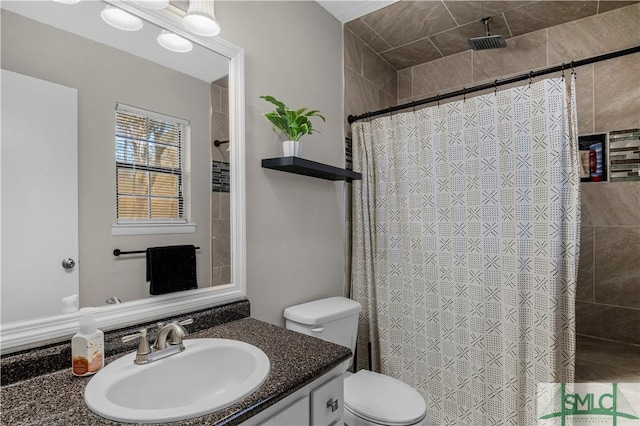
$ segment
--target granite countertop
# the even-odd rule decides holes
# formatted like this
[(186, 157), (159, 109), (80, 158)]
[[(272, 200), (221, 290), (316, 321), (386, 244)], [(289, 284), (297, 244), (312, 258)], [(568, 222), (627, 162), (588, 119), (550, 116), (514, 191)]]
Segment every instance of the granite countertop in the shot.
[[(268, 379), (258, 390), (241, 401), (225, 409), (193, 419), (162, 424), (169, 425), (236, 425), (258, 413), (322, 375), (350, 357), (351, 352), (348, 348), (324, 341), (250, 318), (246, 318), (192, 333), (188, 338), (220, 338), (233, 339), (249, 343), (263, 350), (270, 359), (271, 369)], [(1, 400), (1, 424), (14, 425), (119, 425), (124, 423), (110, 421), (95, 414), (86, 407), (83, 398), (84, 389), (91, 377), (74, 377), (69, 368), (35, 377), (2, 387)], [(116, 359), (123, 354), (107, 357), (107, 363)]]

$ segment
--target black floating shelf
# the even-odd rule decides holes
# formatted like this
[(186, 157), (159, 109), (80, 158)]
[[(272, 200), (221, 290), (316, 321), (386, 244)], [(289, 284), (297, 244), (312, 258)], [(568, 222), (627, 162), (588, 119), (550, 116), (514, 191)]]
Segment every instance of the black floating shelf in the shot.
[(266, 159), (262, 159), (262, 167), (281, 171), (309, 176), (334, 181), (345, 181), (350, 182), (354, 180), (361, 180), (362, 174), (353, 171), (332, 166), (297, 157), (291, 157), (282, 157)]

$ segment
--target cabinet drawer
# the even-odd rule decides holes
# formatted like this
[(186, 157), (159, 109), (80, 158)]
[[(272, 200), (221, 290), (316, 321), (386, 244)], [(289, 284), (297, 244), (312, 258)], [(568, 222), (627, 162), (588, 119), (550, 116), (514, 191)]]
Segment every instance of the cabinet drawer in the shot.
[(341, 375), (335, 377), (311, 392), (311, 426), (328, 426), (342, 421), (343, 415), (343, 396), (344, 392), (343, 385), (343, 376)]

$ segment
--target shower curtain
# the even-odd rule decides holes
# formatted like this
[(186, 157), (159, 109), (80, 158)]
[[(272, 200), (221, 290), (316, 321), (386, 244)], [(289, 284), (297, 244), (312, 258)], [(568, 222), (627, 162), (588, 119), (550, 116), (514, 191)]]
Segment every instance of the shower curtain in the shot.
[(572, 382), (574, 377), (575, 337), (574, 307), (579, 241), (579, 176), (574, 82), (556, 78), (447, 104), (356, 123), (352, 126), (354, 166), (364, 177), (353, 185), (352, 297), (363, 305), (359, 329), (358, 368), (366, 368), (370, 360), (373, 369), (396, 378), (414, 387), (425, 397), (433, 426), (536, 425), (536, 387), (538, 382)]

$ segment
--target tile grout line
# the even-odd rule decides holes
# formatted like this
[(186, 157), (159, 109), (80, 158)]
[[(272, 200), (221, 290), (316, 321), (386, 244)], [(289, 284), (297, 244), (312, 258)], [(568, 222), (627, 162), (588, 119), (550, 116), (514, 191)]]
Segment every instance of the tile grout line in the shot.
[(508, 22), (504, 11), (501, 13), (505, 23), (507, 27), (508, 33), (509, 31), (510, 38), (514, 38), (513, 33), (510, 27)]
[(441, 0), (441, 3), (447, 11), (453, 20), (456, 26), (456, 28), (461, 26), (460, 25), (457, 21), (454, 16), (449, 9), (446, 4), (444, 0)]
[(471, 83), (472, 85), (475, 84), (474, 73), (474, 51), (472, 48), (471, 53), (470, 69), (471, 75)]
[(576, 302), (582, 303), (585, 304), (590, 304), (609, 308), (613, 308), (629, 310), (633, 311), (640, 312), (640, 308), (638, 307), (631, 307), (619, 305), (615, 305), (598, 302), (592, 302), (576, 300)]
[(414, 67), (411, 67), (411, 98), (415, 97), (414, 96)]
[(592, 266), (593, 270), (592, 279), (592, 303), (596, 304), (596, 299), (595, 295), (596, 289), (596, 245), (595, 241), (596, 235), (595, 230), (595, 226), (591, 226), (592, 236)]
[[(622, 370), (632, 373), (639, 374), (640, 372), (635, 370), (634, 367), (629, 368), (628, 366), (619, 366), (619, 364), (613, 363), (608, 363), (605, 359), (604, 361), (600, 359), (596, 360), (592, 358), (585, 357), (580, 355), (576, 351), (576, 360), (577, 360), (591, 364), (603, 366), (611, 367)], [(588, 351), (586, 352), (588, 353), (594, 354), (594, 352)], [(608, 354), (602, 354), (604, 358)], [(584, 354), (585, 352), (583, 351), (580, 353)]]
[(595, 64), (591, 64), (591, 75), (592, 97), (591, 101), (592, 105), (592, 120), (591, 131), (595, 133), (595, 122), (596, 118), (595, 101), (596, 96), (595, 95)]
[(589, 335), (578, 333), (576, 333), (577, 338), (581, 338), (581, 340), (594, 340), (611, 343), (625, 346), (629, 346), (630, 348), (635, 350), (636, 348), (640, 349), (640, 344), (632, 343), (609, 339), (601, 337)]
[[(362, 56), (361, 54), (362, 59), (359, 64), (361, 69), (360, 71), (355, 70), (346, 64), (345, 60), (345, 68), (349, 69), (355, 72), (359, 76), (365, 80), (370, 83), (379, 90), (390, 96), (393, 96), (384, 89), (380, 87), (374, 82), (364, 75), (364, 59), (365, 53), (364, 49), (368, 48), (378, 57), (394, 69), (396, 77), (396, 90), (397, 88), (397, 71), (372, 48), (366, 43), (356, 34), (348, 28), (344, 28), (349, 31), (362, 42), (361, 50)], [(396, 98), (397, 100), (397, 93)]]
[(549, 66), (549, 32), (547, 27), (545, 30), (545, 35), (546, 41), (545, 39), (546, 59), (546, 66)]
[[(589, 227), (591, 226), (595, 228), (640, 228), (640, 225), (606, 225), (592, 224), (589, 224), (585, 225), (581, 225), (579, 226)], [(603, 182), (606, 183), (608, 182)]]

